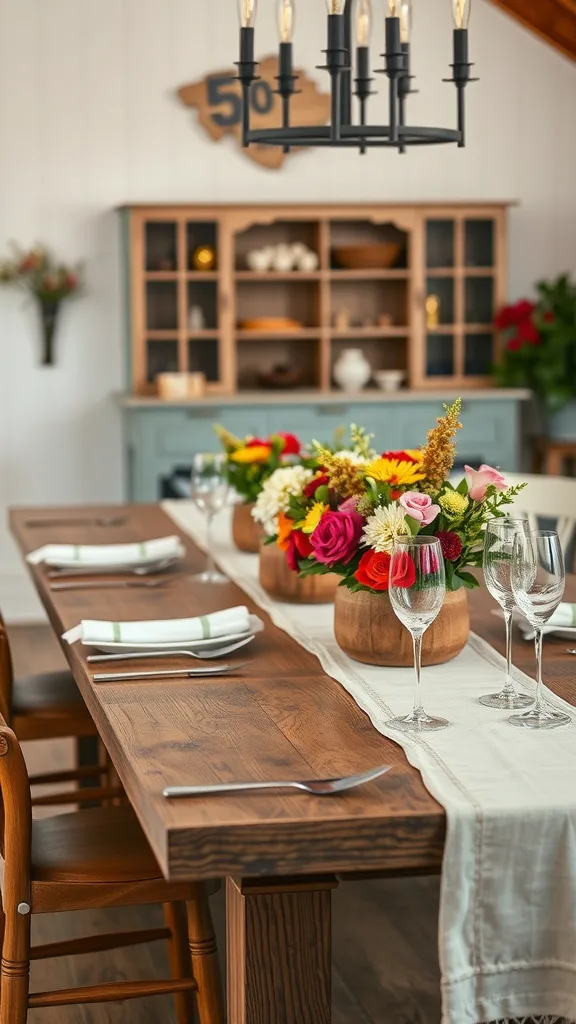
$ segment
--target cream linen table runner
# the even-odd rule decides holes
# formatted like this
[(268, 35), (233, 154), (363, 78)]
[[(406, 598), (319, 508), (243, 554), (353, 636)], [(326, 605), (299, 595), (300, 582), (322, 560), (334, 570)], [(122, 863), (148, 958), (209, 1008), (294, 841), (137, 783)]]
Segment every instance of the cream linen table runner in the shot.
[[(214, 553), (223, 571), (269, 614), (272, 620), (318, 657), (325, 671), (341, 683), (370, 718), (375, 728), (402, 745), (410, 762), (420, 770), (426, 787), (447, 811), (447, 832), (441, 883), (439, 946), (442, 977), (442, 1024), (469, 1024), (550, 1016), (576, 1021), (576, 710), (551, 694), (552, 705), (571, 714), (575, 724), (549, 732), (522, 731), (507, 725), (507, 713), (481, 706), (477, 698), (502, 684), (503, 658), (481, 639), (472, 634), (465, 650), (452, 663), (425, 669), (425, 700), (430, 712), (447, 717), (452, 724), (446, 731), (413, 738), (387, 731), (386, 720), (411, 709), (412, 671), (360, 665), (343, 654), (333, 638), (333, 606), (298, 606), (274, 602), (258, 585), (258, 557), (239, 553), (231, 543), (229, 514), (224, 513), (214, 523)], [(203, 519), (189, 502), (166, 502), (163, 506), (175, 523), (202, 547)], [(518, 684), (533, 695), (532, 681), (517, 671)]]

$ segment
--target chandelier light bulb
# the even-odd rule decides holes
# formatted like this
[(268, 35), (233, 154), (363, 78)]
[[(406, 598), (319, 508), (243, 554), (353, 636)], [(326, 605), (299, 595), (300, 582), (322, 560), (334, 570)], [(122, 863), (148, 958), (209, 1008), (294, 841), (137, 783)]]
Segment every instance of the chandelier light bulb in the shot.
[(254, 28), (256, 19), (257, 7), (257, 0), (239, 0), (239, 7), (240, 23), (242, 28)]
[(471, 5), (471, 0), (451, 0), (451, 5), (454, 22), (456, 29), (467, 29), (470, 21)]
[(327, 8), (329, 15), (343, 15), (345, 10), (346, 0), (326, 0)]
[(358, 47), (368, 47), (370, 42), (372, 23), (372, 12), (370, 0), (357, 0), (356, 25), (356, 37)]
[(399, 5), (400, 9), (400, 34), (402, 43), (409, 43), (411, 34), (412, 24), (412, 0), (401, 0)]
[(294, 0), (278, 0), (278, 5), (277, 9), (278, 15), (278, 27), (280, 43), (293, 43), (295, 24), (295, 7)]

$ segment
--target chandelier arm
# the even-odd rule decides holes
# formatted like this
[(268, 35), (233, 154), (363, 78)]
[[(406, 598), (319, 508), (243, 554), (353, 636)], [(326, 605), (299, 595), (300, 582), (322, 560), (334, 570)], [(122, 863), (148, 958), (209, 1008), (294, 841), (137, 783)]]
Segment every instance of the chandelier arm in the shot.
[(258, 79), (257, 71), (258, 65), (254, 59), (254, 29), (250, 27), (241, 27), (240, 34), (240, 60), (235, 64), (238, 70), (237, 79), (241, 82), (242, 94), (242, 148), (247, 148), (250, 143), (250, 97), (252, 83)]
[(401, 48), (400, 17), (386, 17), (386, 74), (389, 80), (389, 117), (390, 139), (391, 143), (398, 143), (398, 102), (399, 96), (398, 83), (404, 69), (404, 56)]
[(346, 0), (344, 12), (344, 48), (346, 52), (346, 58), (345, 60), (346, 68), (341, 74), (341, 125), (350, 125), (352, 122), (352, 72), (351, 68), (352, 40), (352, 18), (353, 0)]

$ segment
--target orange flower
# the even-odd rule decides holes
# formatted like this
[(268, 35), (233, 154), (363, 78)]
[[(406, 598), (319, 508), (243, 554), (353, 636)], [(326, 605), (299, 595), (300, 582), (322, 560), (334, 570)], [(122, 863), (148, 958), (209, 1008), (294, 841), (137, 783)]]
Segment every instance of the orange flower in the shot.
[(290, 537), (294, 528), (294, 520), (290, 519), (283, 513), (279, 513), (278, 518), (278, 531), (277, 544), (281, 550), (285, 551), (289, 548)]

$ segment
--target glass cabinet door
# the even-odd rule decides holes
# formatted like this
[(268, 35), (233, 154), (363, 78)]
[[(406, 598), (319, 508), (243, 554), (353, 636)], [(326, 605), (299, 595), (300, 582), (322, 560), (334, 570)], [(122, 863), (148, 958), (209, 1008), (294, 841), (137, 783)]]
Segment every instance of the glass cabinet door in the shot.
[(451, 217), (428, 217), (425, 224), (424, 329), (425, 346), (423, 363), (424, 381), (450, 377), (453, 383), (472, 386), (489, 376), (495, 355), (493, 321), (499, 297), (498, 290), (497, 220), (495, 216), (476, 216), (463, 212)]
[(451, 377), (457, 372), (456, 361), (455, 332), (457, 320), (457, 275), (458, 225), (455, 218), (445, 219), (428, 219), (426, 226), (426, 240), (425, 299), (424, 303), (425, 321), (425, 350), (424, 371), (426, 378), (438, 378)]

